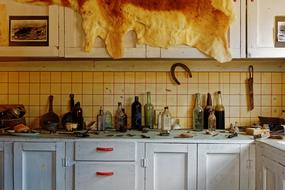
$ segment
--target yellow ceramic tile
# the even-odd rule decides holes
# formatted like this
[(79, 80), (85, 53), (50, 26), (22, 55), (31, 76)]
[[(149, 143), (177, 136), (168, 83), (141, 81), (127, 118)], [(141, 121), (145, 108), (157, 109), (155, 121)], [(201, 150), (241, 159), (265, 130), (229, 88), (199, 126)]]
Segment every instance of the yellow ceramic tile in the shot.
[(72, 89), (72, 93), (77, 94), (82, 94), (82, 87), (83, 87), (82, 83), (72, 83), (71, 85)]
[(51, 94), (56, 95), (57, 95), (61, 94), (61, 83), (51, 83)]
[(172, 84), (168, 83), (166, 86), (167, 90), (166, 91), (167, 94), (177, 94), (177, 85), (170, 83)]
[(282, 75), (282, 83), (285, 83), (285, 72), (283, 72)]
[(72, 82), (75, 83), (81, 83), (83, 80), (82, 72), (72, 72)]
[(0, 83), (0, 94), (8, 94), (8, 83)]
[(178, 95), (177, 98), (177, 105), (182, 106), (187, 106), (188, 104), (188, 96), (186, 95)]
[(61, 90), (62, 94), (70, 94), (72, 92), (71, 83), (62, 83), (62, 85)]
[(242, 72), (240, 75), (240, 83), (243, 84), (247, 83), (247, 78), (248, 80), (249, 76), (248, 72)]
[(124, 95), (118, 95), (113, 97), (114, 104), (117, 104), (118, 102), (122, 102), (124, 106), (125, 105), (129, 105), (131, 104), (127, 104), (125, 103), (125, 99)]
[(209, 83), (209, 74), (206, 72), (200, 72), (198, 75), (198, 83)]
[(92, 83), (93, 81), (93, 72), (83, 72), (82, 74), (83, 80), (82, 78), (83, 82), (84, 83)]
[(240, 94), (240, 89), (241, 87), (240, 86), (242, 85), (238, 84), (230, 84), (230, 94), (235, 95)]
[(93, 96), (91, 95), (84, 95), (82, 96), (83, 100), (82, 105), (91, 106), (92, 106)]
[(40, 107), (38, 106), (30, 106), (30, 116), (33, 117), (38, 117), (40, 114)]
[(146, 72), (146, 83), (156, 83), (156, 72)]
[(98, 106), (102, 106), (103, 104), (103, 95), (93, 95), (93, 105)]
[(262, 107), (261, 110), (261, 114), (262, 116), (271, 117), (272, 113), (271, 114), (272, 110), (271, 107)]
[(282, 73), (272, 73), (272, 83), (282, 83)]
[(230, 107), (228, 106), (224, 106), (225, 110), (225, 116), (226, 118), (230, 117)]
[(184, 95), (188, 94), (188, 84), (179, 84), (181, 85), (177, 86), (177, 93), (180, 94), (186, 94)]
[(145, 81), (146, 83), (145, 72), (135, 72), (135, 83), (145, 83)]
[(162, 83), (160, 84), (156, 84), (156, 94), (166, 94), (167, 93), (166, 88), (167, 90), (166, 84)]
[(124, 92), (125, 90), (124, 84), (116, 84), (114, 87), (114, 94), (116, 95), (120, 95), (126, 93)]
[(240, 94), (247, 94), (247, 91), (248, 85), (244, 83), (241, 83), (240, 86)]
[(114, 79), (113, 72), (104, 72), (104, 82), (107, 83), (113, 83), (114, 81)]
[(240, 106), (240, 96), (238, 95), (230, 95), (230, 106)]
[(92, 106), (84, 106), (83, 109), (83, 115), (86, 122), (87, 120), (88, 117), (92, 117), (93, 115), (93, 110)]
[(261, 81), (264, 85), (264, 83), (270, 84), (272, 81), (271, 73), (261, 73)]
[(41, 72), (40, 75), (40, 81), (43, 83), (49, 83), (51, 80), (51, 76), (50, 72)]
[(124, 72), (114, 72), (114, 83), (124, 83), (125, 79), (125, 77)]
[[(66, 107), (67, 109), (69, 106), (70, 102), (70, 98), (68, 94), (63, 94), (65, 95), (61, 95), (61, 102), (62, 106)], [(77, 96), (75, 96), (76, 101), (77, 100)]]
[(135, 81), (135, 73), (133, 72), (125, 72), (125, 83), (134, 83)]
[(243, 106), (247, 106), (248, 102), (247, 104), (248, 99), (247, 101), (248, 97), (247, 95), (240, 95), (240, 105)]
[(280, 116), (282, 112), (282, 111), (281, 107), (272, 107), (272, 117), (280, 117)]
[(61, 96), (59, 95), (54, 95), (53, 98), (53, 105), (56, 106), (60, 106), (61, 104)]
[(40, 86), (40, 94), (50, 94), (51, 90), (50, 85), (51, 87), (50, 83), (41, 83)]
[(1, 78), (0, 76), (0, 82), (3, 83), (9, 82), (8, 81), (8, 72), (0, 72), (0, 74)]
[(133, 84), (125, 84), (125, 94), (134, 94), (135, 92), (135, 85)]
[[(240, 117), (230, 117), (229, 119), (229, 123), (232, 124), (236, 123), (236, 121), (239, 125), (240, 123)], [(230, 126), (231, 125), (227, 125), (226, 128), (229, 128)]]
[(66, 83), (71, 83), (72, 81), (72, 73), (70, 72), (62, 72), (61, 75), (61, 82)]
[(18, 94), (19, 92), (19, 84), (17, 83), (9, 83), (8, 90), (9, 94)]
[(40, 121), (38, 117), (31, 117), (30, 120), (30, 128), (35, 129), (41, 128), (40, 127), (39, 121), (40, 123)]
[(51, 72), (51, 82), (54, 83), (60, 83), (61, 81), (61, 72)]
[(49, 110), (49, 109), (48, 105), (43, 105), (45, 106), (39, 106), (39, 109), (40, 115), (46, 114)]
[(254, 106), (261, 106), (262, 105), (261, 103), (262, 99), (261, 101), (261, 95), (254, 95)]
[(135, 84), (135, 94), (137, 95), (146, 94), (145, 85), (146, 84)]
[(166, 106), (167, 102), (166, 99), (166, 95), (158, 95), (158, 96), (156, 100), (156, 105), (161, 106)]
[[(124, 100), (123, 104), (126, 105), (131, 105), (134, 101), (134, 95), (126, 95), (122, 96), (122, 94), (120, 98), (120, 95), (117, 99), (115, 95), (115, 102), (117, 102), (121, 100)], [(143, 107), (144, 103), (142, 96), (139, 96), (139, 101)]]
[(281, 94), (282, 92), (282, 85), (280, 84), (272, 84), (272, 94), (276, 94), (274, 95), (278, 94)]
[(220, 83), (229, 83), (230, 81), (230, 73), (226, 72), (222, 72), (221, 74), (220, 72)]
[(54, 106), (53, 109), (54, 112), (59, 115), (61, 114), (61, 106)]
[(111, 95), (115, 92), (113, 91), (114, 89), (114, 85), (112, 84), (104, 84), (104, 94), (107, 95)]
[(101, 83), (94, 83), (93, 86), (93, 94), (103, 94), (104, 93), (103, 88), (103, 84)]
[(0, 104), (7, 104), (8, 102), (8, 95), (4, 94), (6, 95), (0, 95)]
[(213, 84), (214, 83), (219, 83), (220, 79), (220, 76), (218, 72), (210, 72), (209, 75), (209, 83)]
[(192, 78), (188, 78), (188, 83), (193, 84), (194, 84), (198, 83), (199, 75), (199, 73), (197, 72), (192, 72)]
[(48, 108), (49, 102), (49, 95), (39, 95), (39, 104), (35, 104), (38, 105), (43, 106), (47, 106)]
[(236, 72), (231, 72), (230, 75), (230, 82), (231, 84), (236, 83), (240, 83), (241, 77), (240, 73)]
[(155, 94), (156, 92), (156, 84), (146, 84), (146, 86), (145, 90), (151, 92), (151, 94)]
[(230, 94), (230, 84), (220, 84), (221, 93), (224, 94)]
[(29, 72), (20, 72), (19, 75), (19, 82), (22, 83), (26, 83), (30, 82), (30, 76)]
[(272, 98), (272, 106), (277, 107), (282, 105), (282, 99), (281, 95), (273, 95)]
[(156, 79), (157, 83), (166, 83), (167, 81), (167, 73), (165, 72), (157, 72), (156, 75)]
[(29, 102), (29, 95), (20, 95), (19, 98), (19, 104), (27, 105), (31, 104)]
[(254, 72), (253, 79), (254, 83), (259, 84), (261, 83), (261, 73), (259, 72)]
[(253, 87), (254, 95), (258, 95), (256, 94), (260, 95), (261, 93), (261, 84), (254, 84)]
[(261, 115), (261, 107), (257, 106), (254, 107), (254, 108), (250, 113), (251, 118), (253, 118), (257, 117)]
[(83, 83), (83, 87), (82, 92), (84, 94), (92, 94), (93, 92), (93, 84), (91, 83)]
[(18, 104), (19, 102), (19, 100), (18, 95), (9, 95), (8, 98), (8, 103), (11, 104)]
[(103, 99), (104, 105), (106, 105), (110, 106), (111, 105), (117, 105), (117, 102), (114, 103), (116, 104), (114, 104), (113, 100), (113, 96), (111, 95), (104, 95), (104, 101)]
[(209, 84), (209, 91), (208, 92), (212, 94), (213, 94), (218, 91), (221, 90), (220, 87), (221, 89), (220, 84)]
[(179, 118), (179, 122), (182, 128), (184, 129), (188, 129), (189, 127), (187, 118)]
[(10, 72), (8, 73), (8, 77), (10, 84), (11, 82), (14, 83), (12, 82), (16, 83), (19, 82), (19, 73), (17, 72)]
[(175, 95), (167, 95), (167, 105), (172, 106), (176, 106), (177, 104), (177, 96)]
[(29, 83), (20, 83), (19, 86), (19, 94), (29, 94), (30, 90), (29, 91), (30, 87)]
[(263, 95), (262, 94), (261, 99), (262, 106), (271, 106), (272, 105), (271, 102), (272, 99), (270, 95)]
[[(222, 95), (222, 104), (225, 106), (229, 106), (230, 104), (230, 95)], [(213, 100), (215, 106), (217, 103), (217, 101), (215, 97), (213, 98), (214, 102)]]
[(261, 87), (261, 92), (263, 95), (266, 94), (271, 94), (272, 92), (272, 85), (270, 84), (262, 84)]
[(104, 81), (103, 78), (103, 72), (94, 72), (93, 75), (93, 81), (96, 83), (100, 83)]
[(180, 106), (182, 107), (178, 107), (177, 110), (177, 115), (176, 113), (177, 117), (181, 118), (179, 117), (187, 118), (188, 116), (188, 107), (184, 106)]
[(177, 117), (176, 108), (176, 106), (168, 106), (170, 112), (172, 116), (173, 117)]
[(209, 85), (207, 84), (198, 84), (198, 88), (199, 88), (198, 92), (202, 94), (207, 94), (209, 91)]
[(190, 107), (193, 107), (195, 104), (195, 95), (188, 95), (188, 103)]
[(240, 107), (240, 117), (246, 118), (250, 118), (250, 112), (247, 107)]
[[(97, 116), (98, 113), (99, 115), (99, 111), (101, 106), (92, 106), (93, 117), (92, 115), (92, 117), (96, 118)], [(105, 111), (106, 111), (104, 106), (103, 109)]]
[(250, 120), (250, 118), (240, 118), (240, 126), (246, 126), (246, 127), (251, 125)]
[(39, 83), (40, 81), (40, 73), (38, 72), (30, 72), (30, 82), (33, 83)]
[[(188, 79), (190, 78), (189, 74), (186, 72), (177, 72), (176, 70), (175, 75), (177, 79), (180, 83), (181, 84), (186, 84), (188, 83)], [(170, 74), (168, 74), (167, 77), (170, 82), (170, 83), (175, 84), (177, 85), (173, 79), (172, 78)]]

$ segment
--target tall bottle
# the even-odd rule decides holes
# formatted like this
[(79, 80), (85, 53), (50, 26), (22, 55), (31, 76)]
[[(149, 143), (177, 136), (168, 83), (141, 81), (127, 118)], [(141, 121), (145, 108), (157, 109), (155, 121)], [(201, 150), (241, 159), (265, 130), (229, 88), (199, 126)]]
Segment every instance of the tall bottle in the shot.
[(147, 92), (147, 102), (144, 106), (144, 115), (145, 127), (148, 128), (153, 128), (153, 123), (154, 109), (153, 105), (151, 103), (151, 96), (150, 92)]
[(76, 124), (77, 122), (77, 130), (83, 130), (84, 126), (84, 121), (82, 108), (80, 106), (80, 102), (77, 102), (75, 105), (73, 112), (73, 119)]
[(125, 119), (126, 114), (124, 112), (122, 107), (122, 103), (120, 102), (118, 102), (118, 108), (116, 112), (115, 119), (115, 129), (118, 131), (126, 131), (127, 126), (126, 125), (126, 117)]
[(224, 107), (222, 103), (221, 91), (218, 91), (217, 94), (217, 105), (215, 107), (216, 124), (216, 128), (219, 129), (225, 129), (225, 112)]
[(98, 115), (97, 116), (97, 130), (100, 131), (104, 131), (104, 113), (102, 107), (100, 107), (100, 110)]
[(208, 119), (208, 127), (209, 131), (215, 131), (216, 129), (216, 118), (214, 112), (215, 111), (211, 111), (209, 116)]
[(204, 118), (203, 112), (203, 108), (201, 107), (200, 98), (200, 93), (197, 93), (196, 96), (195, 106), (193, 110), (193, 128), (194, 130), (199, 131), (203, 130), (203, 121), (204, 123), (203, 116)]
[(212, 100), (211, 95), (209, 92), (207, 95), (207, 104), (204, 110), (204, 129), (208, 129), (208, 118), (210, 114), (213, 109), (212, 104)]
[(139, 97), (137, 96), (135, 96), (135, 100), (132, 105), (131, 110), (131, 127), (132, 129), (141, 130), (142, 116), (142, 110), (141, 103), (139, 101)]
[(120, 127), (120, 130), (118, 131), (122, 132), (126, 132), (127, 130), (127, 115), (124, 108), (122, 108), (123, 115), (122, 116), (123, 123), (124, 125)]
[(171, 130), (171, 115), (169, 111), (168, 107), (165, 107), (163, 112), (162, 115), (161, 121), (162, 121), (161, 129), (164, 130)]

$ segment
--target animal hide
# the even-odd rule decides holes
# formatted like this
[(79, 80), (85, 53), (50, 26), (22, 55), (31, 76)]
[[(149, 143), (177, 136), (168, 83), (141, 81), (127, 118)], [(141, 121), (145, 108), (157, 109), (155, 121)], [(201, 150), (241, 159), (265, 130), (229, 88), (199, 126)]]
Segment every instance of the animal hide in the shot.
[(126, 33), (132, 30), (136, 32), (137, 36), (138, 42), (152, 46), (158, 47), (167, 48), (177, 45), (184, 44), (197, 48), (204, 53), (212, 57), (221, 62), (226, 62), (231, 60), (231, 55), (229, 51), (227, 38), (229, 26), (233, 20), (233, 9), (232, 0), (16, 0), (19, 2), (42, 4), (58, 4), (71, 8), (80, 13), (82, 17), (82, 25), (85, 36), (85, 50), (90, 51), (97, 36), (104, 40), (106, 45), (107, 50), (113, 58), (121, 58), (123, 54), (123, 38)]

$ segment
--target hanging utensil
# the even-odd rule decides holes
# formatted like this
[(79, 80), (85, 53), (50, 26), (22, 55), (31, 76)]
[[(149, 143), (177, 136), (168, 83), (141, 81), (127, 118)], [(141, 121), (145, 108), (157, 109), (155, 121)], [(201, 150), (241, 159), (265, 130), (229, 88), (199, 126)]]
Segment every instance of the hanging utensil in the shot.
[(254, 73), (253, 67), (251, 64), (248, 68), (249, 74), (249, 78), (247, 79), (248, 87), (248, 97), (249, 95), (248, 100), (249, 100), (248, 103), (248, 110), (250, 111), (254, 109), (254, 103), (253, 92), (254, 94), (253, 87), (253, 71)]
[(175, 74), (175, 70), (177, 66), (181, 67), (188, 73), (190, 78), (192, 78), (192, 74), (190, 70), (185, 64), (180, 63), (176, 63), (172, 65), (171, 70), (171, 75), (173, 80), (179, 85), (180, 85), (180, 83), (176, 77)]

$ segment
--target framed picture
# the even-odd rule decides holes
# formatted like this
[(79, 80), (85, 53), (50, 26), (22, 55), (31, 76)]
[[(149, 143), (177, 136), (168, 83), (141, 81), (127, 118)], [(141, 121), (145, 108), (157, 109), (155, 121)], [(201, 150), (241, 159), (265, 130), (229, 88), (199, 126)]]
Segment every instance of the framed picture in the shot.
[(275, 19), (275, 47), (285, 47), (285, 16), (276, 16)]
[(10, 16), (9, 19), (9, 45), (12, 46), (48, 46), (49, 44), (49, 27), (48, 29), (49, 23), (48, 16)]

